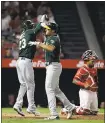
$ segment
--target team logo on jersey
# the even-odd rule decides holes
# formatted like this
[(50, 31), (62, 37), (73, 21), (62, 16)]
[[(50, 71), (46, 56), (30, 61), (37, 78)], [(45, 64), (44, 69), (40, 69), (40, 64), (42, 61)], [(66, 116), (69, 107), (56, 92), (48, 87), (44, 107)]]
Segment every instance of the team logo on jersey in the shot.
[(51, 40), (51, 43), (54, 43), (54, 40)]

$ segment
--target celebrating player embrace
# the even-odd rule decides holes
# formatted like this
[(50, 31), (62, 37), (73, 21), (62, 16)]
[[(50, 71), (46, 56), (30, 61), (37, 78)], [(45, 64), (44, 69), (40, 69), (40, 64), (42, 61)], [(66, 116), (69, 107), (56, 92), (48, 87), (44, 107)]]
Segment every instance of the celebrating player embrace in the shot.
[[(32, 60), (34, 57), (36, 50), (36, 46), (34, 45), (30, 47), (29, 43), (30, 41), (34, 41), (38, 32), (40, 32), (42, 28), (41, 23), (40, 23), (35, 26), (34, 25), (31, 20), (25, 20), (27, 21), (23, 22), (22, 27), (22, 31), (19, 42), (19, 59), (17, 61), (16, 67), (19, 81), (20, 83), (20, 88), (19, 90), (17, 99), (15, 104), (13, 108), (14, 108), (14, 110), (18, 112), (21, 116), (25, 116), (24, 115), (23, 111), (22, 113), (23, 98), (26, 92), (27, 92), (28, 106), (27, 111), (28, 113), (32, 113), (36, 115), (39, 115), (40, 113), (36, 111), (36, 108), (34, 100), (35, 83), (34, 80), (34, 72), (33, 67)], [(43, 21), (43, 17), (42, 15), (42, 19)]]
[(44, 49), (45, 51), (46, 70), (46, 75), (45, 88), (48, 100), (48, 105), (50, 110), (51, 116), (50, 116), (44, 119), (49, 120), (59, 119), (59, 115), (56, 109), (56, 97), (63, 103), (65, 108), (67, 109), (68, 113), (67, 118), (71, 118), (72, 114), (72, 112), (75, 108), (75, 105), (69, 102), (69, 101), (61, 90), (60, 91), (59, 84), (59, 78), (61, 74), (62, 70), (62, 66), (60, 62), (60, 41), (58, 35), (57, 37), (58, 26), (57, 24), (49, 22), (48, 24), (44, 23), (42, 23), (42, 26), (45, 30), (46, 39), (44, 43), (36, 42), (29, 42), (30, 47), (31, 46), (36, 45)]

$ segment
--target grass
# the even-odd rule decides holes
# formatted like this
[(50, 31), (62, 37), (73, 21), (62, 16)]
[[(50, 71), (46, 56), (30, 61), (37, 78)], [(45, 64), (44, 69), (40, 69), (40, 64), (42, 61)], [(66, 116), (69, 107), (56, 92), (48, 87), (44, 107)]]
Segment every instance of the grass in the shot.
[[(8, 113), (15, 113), (15, 111), (11, 108), (2, 108), (2, 112), (5, 113), (7, 113), (8, 110)], [(38, 108), (36, 109), (42, 113), (49, 113), (49, 109), (47, 108)], [(26, 112), (26, 108), (22, 108), (22, 111), (25, 112)], [(59, 111), (60, 109), (61, 108), (56, 109)]]
[[(24, 119), (20, 118), (2, 118), (2, 123), (104, 123), (104, 121), (102, 120), (64, 120), (62, 119), (60, 120), (46, 121), (42, 119), (36, 119), (32, 118), (28, 119), (22, 118)], [(17, 113), (11, 108), (2, 108), (2, 112), (0, 113), (6, 113), (13, 114)], [(47, 108), (38, 108), (37, 110), (41, 112), (42, 113), (49, 113), (49, 109)], [(99, 109), (100, 114), (101, 113), (104, 113), (104, 109)], [(23, 108), (23, 112), (25, 113), (26, 112), (26, 108)], [(56, 109), (59, 111), (60, 111), (60, 108)]]
[[(6, 112), (11, 113), (15, 113), (15, 111), (11, 108), (2, 108), (2, 113), (8, 113)], [(49, 109), (47, 108), (38, 108), (36, 109), (42, 113), (46, 113), (44, 112), (49, 113)], [(101, 113), (104, 113), (104, 109), (99, 109), (100, 114)], [(26, 112), (26, 108), (22, 108), (23, 112)], [(57, 108), (58, 113), (59, 112), (61, 108)]]
[(38, 119), (39, 120), (31, 119), (21, 119), (23, 120), (19, 119), (13, 118), (15, 119), (8, 119), (2, 120), (2, 123), (104, 123), (104, 121), (100, 120), (57, 120), (59, 121), (55, 120), (51, 121), (46, 121)]

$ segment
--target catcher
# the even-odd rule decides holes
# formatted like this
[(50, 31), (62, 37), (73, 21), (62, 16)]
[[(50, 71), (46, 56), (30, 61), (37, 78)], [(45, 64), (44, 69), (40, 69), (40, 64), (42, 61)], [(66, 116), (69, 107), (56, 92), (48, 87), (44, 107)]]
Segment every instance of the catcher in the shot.
[(73, 79), (73, 83), (80, 86), (79, 96), (80, 100), (80, 106), (76, 109), (76, 113), (80, 115), (96, 115), (98, 111), (98, 101), (97, 94), (98, 84), (97, 73), (97, 69), (93, 67), (95, 63), (98, 58), (97, 54), (94, 52), (96, 51), (88, 50), (84, 52), (82, 56), (82, 60), (84, 60), (84, 66), (83, 66), (80, 68), (78, 70), (76, 74)]

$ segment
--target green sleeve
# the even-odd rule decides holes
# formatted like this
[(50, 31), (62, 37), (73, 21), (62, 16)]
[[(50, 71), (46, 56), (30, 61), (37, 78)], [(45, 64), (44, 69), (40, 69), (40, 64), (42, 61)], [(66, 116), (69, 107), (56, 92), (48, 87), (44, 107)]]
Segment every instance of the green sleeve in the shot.
[(38, 23), (33, 30), (35, 32), (33, 33), (38, 33), (42, 28), (40, 23)]
[(57, 38), (53, 38), (51, 39), (50, 40), (50, 45), (52, 45), (56, 47), (57, 46), (59, 41), (58, 42)]

